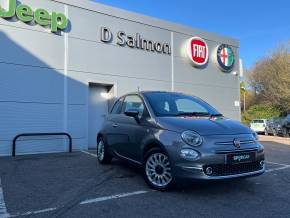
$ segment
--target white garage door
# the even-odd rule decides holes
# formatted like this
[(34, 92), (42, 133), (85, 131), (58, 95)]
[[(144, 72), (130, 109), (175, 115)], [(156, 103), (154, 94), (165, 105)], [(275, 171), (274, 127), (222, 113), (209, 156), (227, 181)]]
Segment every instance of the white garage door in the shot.
[(111, 95), (112, 85), (92, 84), (90, 84), (89, 89), (89, 103), (88, 130), (88, 136), (89, 148), (96, 148), (96, 136), (100, 129), (104, 121), (105, 116), (108, 112), (109, 108), (109, 100), (111, 99)]

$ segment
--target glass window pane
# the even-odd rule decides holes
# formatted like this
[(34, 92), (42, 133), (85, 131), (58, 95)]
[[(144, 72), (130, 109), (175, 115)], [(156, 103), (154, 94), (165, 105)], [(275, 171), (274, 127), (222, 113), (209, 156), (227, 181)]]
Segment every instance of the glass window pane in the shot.
[(220, 113), (208, 104), (200, 99), (192, 96), (177, 93), (155, 92), (149, 92), (144, 94), (146, 99), (148, 100), (156, 116), (177, 116), (181, 114), (188, 113), (194, 114), (195, 113), (203, 114), (204, 116), (212, 114), (218, 114)]
[(143, 115), (144, 109), (144, 105), (141, 98), (139, 96), (135, 95), (130, 95), (125, 98), (122, 111), (125, 112), (127, 110), (134, 109), (139, 111), (139, 119), (140, 117), (140, 120)]
[(122, 103), (123, 99), (119, 99), (114, 105), (112, 109), (111, 114), (120, 114), (121, 110)]
[(189, 99), (188, 99), (182, 98), (184, 99), (178, 99), (176, 100), (176, 104), (178, 112), (206, 112), (204, 113), (209, 112), (206, 109), (196, 102)]

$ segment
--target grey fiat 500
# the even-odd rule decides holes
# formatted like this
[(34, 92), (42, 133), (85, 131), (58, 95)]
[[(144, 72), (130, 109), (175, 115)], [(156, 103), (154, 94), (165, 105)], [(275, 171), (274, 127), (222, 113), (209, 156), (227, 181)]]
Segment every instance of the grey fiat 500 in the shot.
[(143, 167), (144, 177), (149, 186), (158, 190), (166, 190), (181, 179), (216, 180), (260, 175), (265, 172), (264, 161), (264, 149), (257, 139), (257, 135), (249, 128), (236, 121), (226, 118), (210, 105), (199, 98), (180, 93), (168, 92), (157, 92), (149, 91), (128, 94), (118, 99), (114, 105), (110, 113), (106, 118), (102, 129), (97, 136), (97, 154), (100, 164), (109, 164), (113, 157), (122, 159)]

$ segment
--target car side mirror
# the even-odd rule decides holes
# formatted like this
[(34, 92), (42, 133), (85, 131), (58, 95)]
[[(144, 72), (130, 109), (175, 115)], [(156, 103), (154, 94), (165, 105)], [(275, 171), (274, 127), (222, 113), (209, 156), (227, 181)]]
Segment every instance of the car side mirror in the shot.
[(133, 117), (136, 121), (138, 123), (140, 123), (139, 115), (139, 111), (136, 109), (129, 109), (125, 111), (124, 114), (129, 117)]

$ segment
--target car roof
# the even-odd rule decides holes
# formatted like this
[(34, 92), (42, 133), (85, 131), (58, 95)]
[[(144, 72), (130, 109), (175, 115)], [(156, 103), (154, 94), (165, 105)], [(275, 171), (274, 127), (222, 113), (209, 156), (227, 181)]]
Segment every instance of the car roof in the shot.
[(132, 92), (122, 95), (124, 96), (132, 94), (139, 94), (154, 93), (158, 93), (177, 94), (187, 95), (191, 96), (196, 97), (198, 96), (193, 96), (195, 95), (180, 92), (170, 91), (161, 91), (149, 90), (145, 90), (143, 91)]
[(263, 121), (267, 121), (267, 119), (253, 119), (252, 121), (262, 120)]

